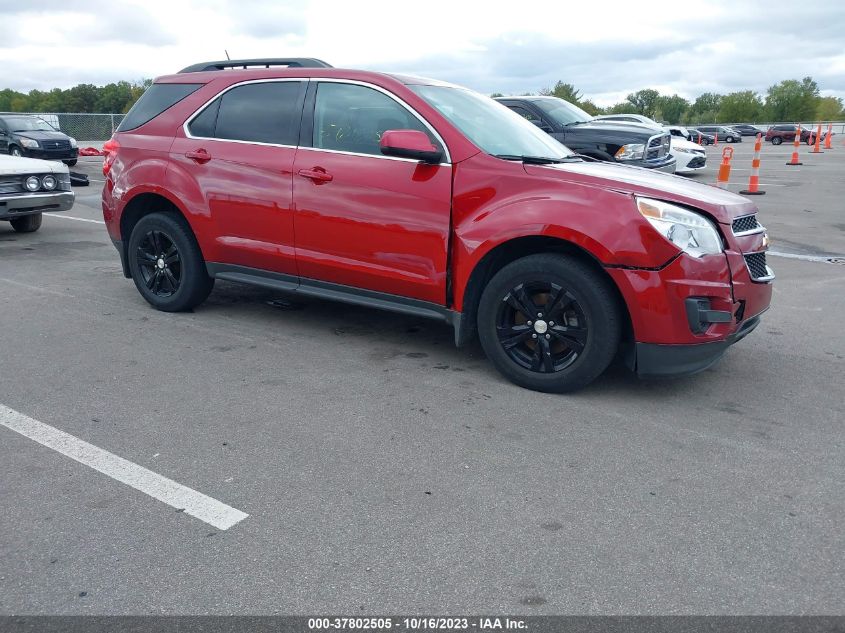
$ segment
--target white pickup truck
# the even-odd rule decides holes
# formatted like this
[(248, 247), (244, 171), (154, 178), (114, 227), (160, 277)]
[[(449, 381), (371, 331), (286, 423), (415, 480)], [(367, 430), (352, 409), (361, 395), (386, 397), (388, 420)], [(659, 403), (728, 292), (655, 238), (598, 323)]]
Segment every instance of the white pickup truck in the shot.
[(75, 195), (72, 190), (68, 167), (60, 162), (49, 161), (5, 155), (0, 155), (0, 220), (9, 221), (15, 231), (24, 233), (37, 231), (41, 225), (43, 212), (57, 212), (69, 210), (73, 206)]

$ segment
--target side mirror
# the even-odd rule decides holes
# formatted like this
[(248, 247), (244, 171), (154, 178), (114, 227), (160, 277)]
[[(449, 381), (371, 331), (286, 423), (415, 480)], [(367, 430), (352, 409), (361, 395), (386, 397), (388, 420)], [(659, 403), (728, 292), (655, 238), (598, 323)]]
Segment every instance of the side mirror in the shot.
[(383, 133), (380, 140), (380, 147), (381, 153), (387, 156), (415, 159), (431, 164), (439, 163), (443, 157), (443, 151), (433, 146), (428, 136), (421, 130), (388, 130)]

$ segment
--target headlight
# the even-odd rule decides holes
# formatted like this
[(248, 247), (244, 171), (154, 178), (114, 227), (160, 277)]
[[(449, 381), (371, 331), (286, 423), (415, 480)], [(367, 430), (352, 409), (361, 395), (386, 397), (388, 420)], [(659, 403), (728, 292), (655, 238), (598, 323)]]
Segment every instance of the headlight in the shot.
[(51, 175), (46, 175), (42, 181), (42, 185), (45, 190), (51, 191), (55, 189), (58, 183), (57, 179)]
[(702, 215), (672, 204), (648, 198), (637, 198), (637, 205), (640, 213), (645, 217), (658, 233), (671, 242), (681, 250), (694, 257), (701, 257), (707, 254), (719, 254), (723, 249), (719, 234), (713, 223)]
[(20, 138), (20, 143), (23, 147), (30, 148), (38, 148), (39, 144), (38, 141), (32, 139), (26, 138)]
[(615, 158), (618, 160), (637, 160), (642, 158), (644, 154), (645, 146), (644, 144), (625, 144), (615, 153)]
[(71, 137), (69, 140), (71, 148), (77, 148), (77, 143), (76, 139)]
[(41, 184), (40, 179), (36, 176), (30, 176), (24, 181), (24, 185), (27, 190), (31, 192), (35, 192), (40, 188)]

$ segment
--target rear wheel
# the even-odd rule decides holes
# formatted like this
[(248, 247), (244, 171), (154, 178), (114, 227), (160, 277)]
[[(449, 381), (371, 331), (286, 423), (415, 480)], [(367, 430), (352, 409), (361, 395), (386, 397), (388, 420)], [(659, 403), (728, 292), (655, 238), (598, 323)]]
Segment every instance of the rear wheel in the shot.
[(153, 213), (142, 218), (133, 228), (127, 248), (130, 273), (141, 295), (154, 307), (162, 311), (173, 312), (189, 310), (205, 300), (213, 288), (214, 280), (208, 276), (199, 247), (193, 234), (185, 221), (176, 215), (165, 213)]
[(772, 144), (774, 145), (778, 145), (782, 144), (783, 140), (781, 137), (776, 136), (771, 139)]
[(21, 233), (29, 233), (37, 231), (42, 226), (42, 214), (40, 213), (10, 219), (10, 224), (15, 231)]
[(552, 254), (539, 254), (525, 257), (505, 266), (489, 282), (482, 295), (478, 312), (479, 337), (485, 352), (497, 369), (512, 382), (529, 389), (547, 392), (567, 392), (583, 388), (604, 371), (614, 357), (620, 340), (621, 320), (617, 303), (609, 283), (597, 272), (575, 257)]

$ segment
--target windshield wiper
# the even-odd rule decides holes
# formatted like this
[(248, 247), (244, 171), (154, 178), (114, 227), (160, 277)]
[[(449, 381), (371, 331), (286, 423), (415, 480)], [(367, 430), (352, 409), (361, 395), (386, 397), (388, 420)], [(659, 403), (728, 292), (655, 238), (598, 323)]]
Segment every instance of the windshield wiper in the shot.
[(574, 126), (584, 124), (588, 122), (586, 121), (575, 121), (564, 124), (564, 127)]
[(520, 161), (527, 164), (536, 164), (540, 165), (545, 164), (556, 164), (568, 162), (573, 162), (573, 159), (580, 162), (580, 159), (575, 157), (570, 156), (559, 158), (546, 157), (502, 154), (498, 154), (494, 157), (505, 160), (516, 161)]

